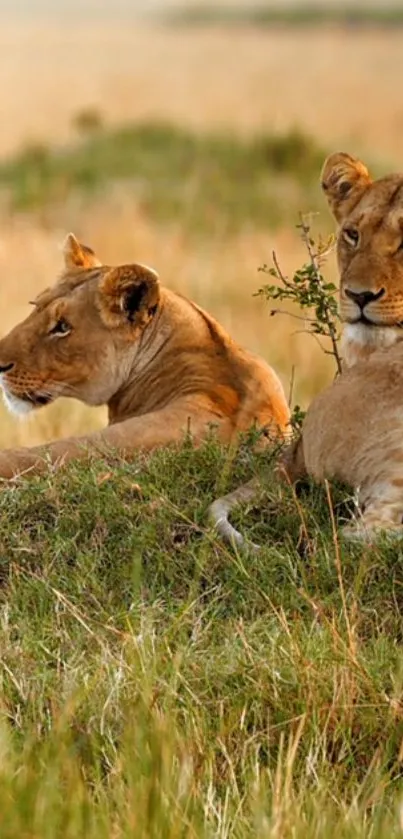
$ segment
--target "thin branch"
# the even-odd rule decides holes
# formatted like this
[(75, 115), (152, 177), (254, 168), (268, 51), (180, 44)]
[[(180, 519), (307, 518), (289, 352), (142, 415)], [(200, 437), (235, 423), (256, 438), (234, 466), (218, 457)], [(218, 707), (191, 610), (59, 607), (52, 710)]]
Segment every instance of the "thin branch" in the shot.
[(275, 251), (272, 251), (272, 260), (278, 277), (286, 288), (293, 290), (293, 285), (289, 282), (288, 278), (284, 275), (280, 267)]
[[(302, 214), (300, 216), (301, 222), (300, 226), (302, 239), (306, 247), (315, 273), (315, 277), (318, 287), (323, 291), (323, 285), (321, 277), (319, 259), (318, 255), (313, 249), (309, 235), (310, 231), (310, 227), (306, 223)], [(342, 372), (342, 367), (341, 358), (339, 354), (337, 343), (337, 334), (327, 298), (324, 293), (323, 300), (323, 304), (329, 335), (332, 345), (332, 350), (336, 363), (338, 375)]]
[(303, 321), (305, 323), (316, 324), (316, 319), (304, 316), (298, 315), (295, 313), (280, 309), (273, 309), (269, 312), (271, 317), (277, 315), (277, 314), (286, 315), (295, 319)]
[(295, 377), (295, 365), (293, 365), (291, 370), (291, 374), (289, 391), (288, 404), (290, 408), (292, 404), (292, 402), (294, 389)]
[[(316, 341), (321, 350), (324, 354), (332, 355), (333, 357), (333, 351), (327, 350), (324, 347), (321, 342), (318, 334), (314, 332), (309, 332), (309, 333)], [(306, 330), (297, 330), (292, 334), (294, 335), (306, 333)]]

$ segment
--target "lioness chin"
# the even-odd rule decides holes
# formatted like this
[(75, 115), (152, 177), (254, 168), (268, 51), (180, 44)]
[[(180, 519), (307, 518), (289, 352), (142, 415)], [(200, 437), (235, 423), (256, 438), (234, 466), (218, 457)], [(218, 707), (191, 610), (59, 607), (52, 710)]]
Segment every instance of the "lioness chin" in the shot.
[(148, 450), (180, 441), (187, 432), (198, 443), (214, 424), (221, 440), (226, 441), (255, 424), (274, 436), (284, 434), (289, 420), (289, 411), (282, 387), (275, 373), (264, 361), (239, 347), (213, 318), (192, 302), (160, 285), (157, 274), (147, 267), (135, 264), (112, 267), (102, 265), (91, 249), (81, 244), (70, 233), (64, 245), (64, 270), (58, 282), (35, 299), (33, 312), (0, 341), (0, 379), (6, 403), (12, 411), (23, 413), (50, 403), (60, 396), (76, 398), (90, 405), (108, 405), (109, 423), (107, 429), (78, 438), (69, 438), (38, 447), (0, 451), (0, 477), (8, 478), (21, 473), (30, 475), (46, 469), (48, 463), (57, 464), (95, 452), (117, 451), (126, 456), (137, 450)]
[[(396, 174), (373, 180), (362, 162), (344, 153), (334, 153), (325, 162), (321, 177), (322, 187), (338, 225), (337, 255), (340, 274), (340, 311), (343, 324), (342, 346), (343, 372), (334, 383), (314, 399), (307, 412), (300, 438), (285, 450), (278, 469), (293, 482), (308, 475), (318, 481), (336, 479), (359, 491), (361, 514), (355, 522), (344, 528), (344, 535), (351, 539), (373, 540), (382, 532), (403, 536), (403, 208), (403, 175)], [(256, 484), (251, 483), (213, 504), (210, 513), (212, 521), (224, 537), (240, 545), (243, 537), (229, 524), (228, 515), (233, 506), (251, 499), (256, 493)]]

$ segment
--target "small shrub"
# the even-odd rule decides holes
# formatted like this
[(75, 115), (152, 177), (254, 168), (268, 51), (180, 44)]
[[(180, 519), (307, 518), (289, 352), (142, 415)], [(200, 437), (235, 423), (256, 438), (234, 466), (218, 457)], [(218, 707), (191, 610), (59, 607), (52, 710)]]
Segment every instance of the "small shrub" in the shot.
[(73, 126), (78, 132), (80, 134), (85, 136), (100, 131), (104, 125), (104, 120), (100, 111), (94, 107), (88, 107), (80, 110), (73, 116), (72, 121)]
[[(295, 272), (294, 276), (290, 279), (283, 274), (275, 253), (272, 254), (273, 268), (263, 264), (260, 270), (277, 280), (276, 284), (266, 284), (258, 290), (257, 295), (268, 301), (285, 301), (293, 303), (303, 315), (294, 311), (286, 313), (303, 322), (304, 329), (316, 338), (323, 337), (330, 342), (330, 350), (323, 346), (323, 351), (332, 355), (334, 359), (337, 373), (341, 373), (341, 360), (338, 347), (339, 335), (339, 326), (338, 303), (335, 295), (337, 290), (335, 285), (326, 281), (321, 271), (322, 266), (335, 243), (333, 235), (325, 240), (319, 239), (317, 243), (312, 239), (309, 218), (301, 216), (301, 220), (297, 227), (300, 233), (308, 254), (308, 262)], [(278, 309), (271, 309), (271, 316), (286, 312)]]

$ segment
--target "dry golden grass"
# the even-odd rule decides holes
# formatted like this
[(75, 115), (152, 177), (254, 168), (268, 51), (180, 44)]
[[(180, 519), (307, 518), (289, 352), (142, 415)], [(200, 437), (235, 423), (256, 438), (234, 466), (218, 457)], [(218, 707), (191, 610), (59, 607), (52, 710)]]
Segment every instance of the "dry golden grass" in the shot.
[[(336, 30), (259, 32), (255, 30), (173, 30), (130, 25), (72, 24), (68, 27), (7, 25), (0, 27), (0, 76), (8, 82), (2, 89), (2, 130), (0, 134), (0, 153), (7, 154), (26, 141), (67, 142), (73, 135), (71, 118), (81, 108), (95, 105), (110, 122), (157, 117), (202, 130), (226, 127), (238, 132), (282, 130), (297, 125), (331, 148), (343, 147), (396, 163), (399, 158), (403, 108), (396, 106), (397, 87), (403, 68), (402, 33), (355, 34)], [(249, 227), (230, 240), (217, 237), (196, 244), (182, 233), (180, 221), (162, 229), (140, 214), (127, 190), (112, 193), (101, 205), (85, 205), (72, 198), (45, 228), (39, 220), (16, 218), (2, 220), (0, 243), (1, 292), (0, 303), (0, 335), (27, 313), (27, 301), (56, 276), (61, 261), (57, 246), (70, 228), (98, 250), (102, 258), (113, 263), (134, 259), (155, 265), (165, 283), (189, 295), (216, 315), (238, 341), (263, 354), (279, 371), (286, 388), (296, 365), (295, 397), (305, 403), (331, 375), (331, 366), (310, 337), (295, 333), (299, 325), (284, 318), (270, 318), (261, 301), (251, 297), (263, 280), (256, 270), (276, 250), (284, 270), (290, 272), (301, 264), (304, 254), (291, 218), (288, 230), (263, 234)], [(104, 411), (94, 411), (69, 402), (62, 402), (19, 424), (0, 411), (0, 445), (32, 443), (84, 430), (104, 422)], [(336, 267), (331, 259), (326, 273), (334, 280)], [(328, 227), (327, 211), (323, 205), (323, 224)]]
[(165, 118), (203, 130), (225, 126), (238, 131), (259, 129), (280, 130), (296, 125), (332, 146), (343, 144), (350, 148), (399, 161), (403, 112), (399, 92), (403, 66), (402, 32), (356, 32), (337, 29), (298, 30), (214, 29), (176, 30), (164, 27), (146, 28), (135, 23), (115, 24), (77, 23), (75, 17), (69, 26), (4, 24), (0, 28), (0, 77), (8, 82), (2, 86), (2, 126), (0, 134), (0, 153), (9, 151), (29, 137), (63, 141), (69, 136), (71, 115), (89, 104), (97, 105), (105, 116), (115, 121), (152, 117)]

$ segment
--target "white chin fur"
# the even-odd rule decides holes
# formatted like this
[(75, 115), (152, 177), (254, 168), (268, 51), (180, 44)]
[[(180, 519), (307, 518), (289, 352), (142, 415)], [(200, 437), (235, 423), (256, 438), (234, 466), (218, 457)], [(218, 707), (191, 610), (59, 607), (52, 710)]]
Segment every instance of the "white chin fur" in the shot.
[(358, 362), (368, 358), (374, 351), (388, 348), (403, 339), (403, 332), (401, 328), (397, 327), (385, 327), (371, 326), (360, 323), (354, 324), (345, 324), (342, 333), (341, 348), (341, 352), (343, 359), (343, 366), (348, 368), (353, 366)]
[(11, 413), (20, 417), (25, 416), (30, 413), (34, 410), (34, 406), (30, 403), (15, 396), (7, 391), (3, 388), (3, 398), (7, 408)]
[(346, 323), (343, 329), (343, 343), (347, 343), (351, 341), (352, 343), (373, 348), (386, 348), (392, 345), (403, 336), (402, 331), (399, 327), (393, 327), (371, 326), (361, 323), (350, 324)]

